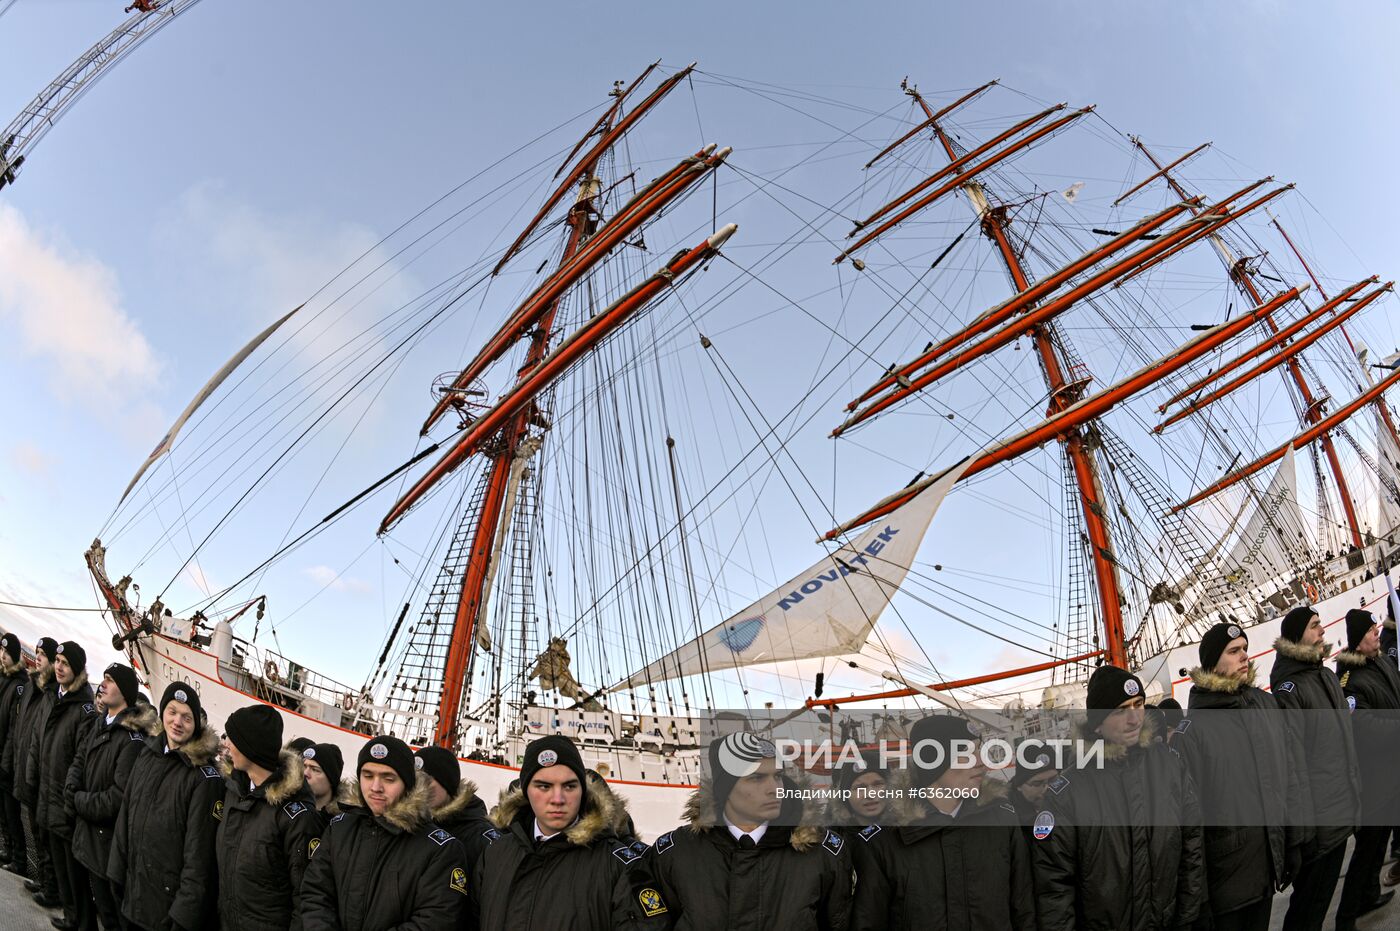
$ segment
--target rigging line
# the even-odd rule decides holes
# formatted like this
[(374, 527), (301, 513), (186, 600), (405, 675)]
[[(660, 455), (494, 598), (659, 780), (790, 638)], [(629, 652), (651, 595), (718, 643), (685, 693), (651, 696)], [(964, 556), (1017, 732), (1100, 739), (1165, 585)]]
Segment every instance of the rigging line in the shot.
[(33, 604), (5, 601), (0, 601), (0, 607), (11, 607), (32, 610), (38, 610), (60, 612), (68, 612), (105, 613), (107, 609), (103, 607), (96, 608), (90, 607), (69, 607)]

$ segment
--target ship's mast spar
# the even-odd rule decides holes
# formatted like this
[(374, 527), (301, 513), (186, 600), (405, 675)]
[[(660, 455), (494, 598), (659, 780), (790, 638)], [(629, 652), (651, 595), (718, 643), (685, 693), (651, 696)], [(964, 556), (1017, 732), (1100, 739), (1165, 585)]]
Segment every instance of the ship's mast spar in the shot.
[[(1325, 431), (1320, 433), (1320, 441), (1342, 503), (1353, 545), (1359, 550), (1364, 545), (1352, 497), (1331, 434)], [(1231, 279), (1247, 299), (1256, 306), (1263, 303), (1262, 295), (1246, 262), (1237, 258), (1221, 236), (1212, 234), (1211, 240), (1225, 264)], [(1289, 356), (1285, 364), (1302, 401), (1304, 420), (1314, 427), (1324, 419), (1323, 406), (1328, 398), (1315, 398), (1296, 356)], [(1138, 137), (1130, 137), (1135, 146), (1147, 157), (1174, 192), (1183, 199), (1188, 196), (1185, 189), (1143, 143)], [(1264, 323), (1275, 336), (1281, 330), (1271, 315), (1265, 315)]]
[[(1109, 528), (1104, 516), (1106, 509), (1097, 464), (1078, 428), (1061, 433), (1059, 439), (1071, 464), (1078, 489), (1083, 519), (1091, 547), (1094, 571), (1104, 633), (1104, 649), (1107, 662), (1126, 667), (1127, 657), (1122, 607), (1123, 603)], [(1006, 231), (1009, 223), (1006, 208), (991, 206), (980, 181), (968, 180), (961, 186), (981, 221), (981, 230), (995, 245), (1019, 293), (1031, 289), (1031, 283)], [(1085, 377), (1068, 378), (1048, 325), (1036, 324), (1030, 333), (1051, 396), (1047, 416), (1053, 416), (1079, 399), (1088, 383)], [(950, 160), (956, 162), (959, 158), (947, 133), (917, 89), (905, 89), (924, 112), (935, 135)]]
[(14, 182), (22, 166), (37, 143), (72, 105), (120, 60), (199, 0), (157, 0), (140, 7), (118, 27), (84, 53), (38, 94), (4, 130), (0, 130), (0, 189)]

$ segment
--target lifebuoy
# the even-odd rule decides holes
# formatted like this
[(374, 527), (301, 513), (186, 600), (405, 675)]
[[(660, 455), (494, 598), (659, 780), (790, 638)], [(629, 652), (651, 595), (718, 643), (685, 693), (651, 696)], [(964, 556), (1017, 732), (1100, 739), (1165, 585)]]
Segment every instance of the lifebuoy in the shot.
[(342, 699), (341, 704), (343, 710), (350, 711), (354, 708), (355, 700), (355, 696), (351, 693), (345, 693)]
[(264, 673), (267, 680), (274, 684), (280, 684), (281, 679), (278, 667), (275, 661), (270, 659), (265, 662)]
[(1304, 582), (1303, 584), (1304, 590), (1311, 603), (1316, 603), (1318, 599), (1318, 591), (1315, 585), (1310, 582)]

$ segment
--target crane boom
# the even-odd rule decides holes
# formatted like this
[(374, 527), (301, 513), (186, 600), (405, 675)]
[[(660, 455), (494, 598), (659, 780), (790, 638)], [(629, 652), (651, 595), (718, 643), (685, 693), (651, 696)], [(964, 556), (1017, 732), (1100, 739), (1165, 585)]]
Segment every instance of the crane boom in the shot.
[(199, 0), (151, 0), (145, 9), (138, 8), (115, 29), (85, 52), (37, 95), (0, 134), (0, 189), (14, 182), (21, 167), (36, 144), (74, 103), (120, 60)]

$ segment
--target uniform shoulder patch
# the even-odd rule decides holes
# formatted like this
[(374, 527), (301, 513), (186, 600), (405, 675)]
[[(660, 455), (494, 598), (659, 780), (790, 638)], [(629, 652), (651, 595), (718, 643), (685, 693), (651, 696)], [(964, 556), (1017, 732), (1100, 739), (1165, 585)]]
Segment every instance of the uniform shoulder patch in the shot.
[(865, 842), (869, 842), (882, 830), (882, 826), (878, 824), (872, 824), (861, 830), (857, 835)]
[(629, 863), (639, 858), (640, 854), (632, 849), (631, 845), (624, 845), (614, 849), (611, 854), (624, 863)]
[(1054, 795), (1060, 795), (1069, 785), (1069, 779), (1064, 775), (1059, 775), (1046, 786)]
[(452, 834), (442, 828), (438, 828), (427, 835), (430, 839), (440, 846), (442, 846), (454, 839)]
[(1179, 734), (1184, 734), (1189, 730), (1193, 723), (1190, 718), (1183, 718), (1176, 726), (1174, 730)]
[(16, 695), (21, 696), (24, 694), (25, 686), (21, 684), (16, 687)]
[(658, 837), (654, 845), (654, 849), (658, 855), (663, 853), (672, 847), (674, 843), (672, 832), (667, 832)]
[(1015, 814), (1015, 808), (1010, 804), (1005, 802), (999, 803), (999, 808)]
[(128, 731), (130, 741), (141, 741), (144, 739), (138, 732), (132, 731)]
[(629, 846), (639, 855), (644, 855), (648, 849), (648, 845), (640, 840), (636, 840)]
[(1274, 691), (1278, 693), (1293, 693), (1296, 689), (1295, 682), (1288, 680), (1279, 684), (1279, 685)]
[(210, 765), (205, 765), (200, 767), (200, 771), (206, 778), (215, 779), (221, 779), (222, 776), (217, 767)]
[(454, 867), (452, 871), (450, 883), (450, 888), (455, 891), (463, 895), (467, 895), (467, 878), (465, 870), (460, 867)]
[(1357, 707), (1357, 701), (1355, 696), (1347, 696), (1347, 703), (1350, 711), (1355, 711)]
[(645, 887), (638, 892), (638, 900), (646, 917), (653, 917), (666, 913), (668, 909), (661, 895), (655, 888)]
[(224, 801), (221, 799), (217, 799), (213, 804), (211, 810), (212, 817), (216, 820), (221, 821), (223, 820), (224, 807)]
[(345, 818), (345, 813), (338, 813), (332, 817), (329, 823), (332, 824), (339, 822)]
[(482, 833), (482, 836), (487, 839), (489, 843), (493, 843), (501, 837), (501, 834), (499, 830), (493, 827)]
[(834, 831), (828, 830), (821, 846), (834, 856), (839, 855), (844, 845), (844, 838), (838, 833)]
[(1044, 840), (1050, 836), (1053, 831), (1055, 824), (1054, 814), (1047, 809), (1038, 813), (1034, 821), (1032, 829), (1032, 835), (1037, 841)]
[(94, 704), (90, 702), (83, 704), (82, 709), (85, 715), (96, 715), (96, 710)]
[(309, 809), (302, 801), (293, 801), (283, 806), (284, 812), (293, 820)]
[(308, 845), (307, 854), (308, 860), (312, 859), (321, 844), (321, 839), (318, 837), (314, 837), (308, 841)]

